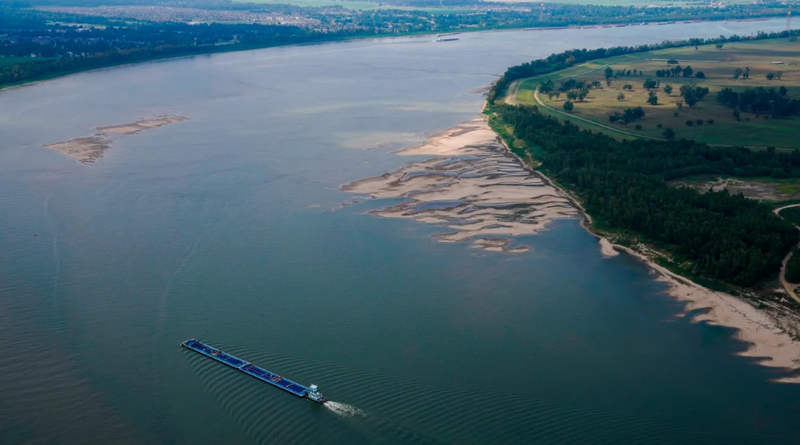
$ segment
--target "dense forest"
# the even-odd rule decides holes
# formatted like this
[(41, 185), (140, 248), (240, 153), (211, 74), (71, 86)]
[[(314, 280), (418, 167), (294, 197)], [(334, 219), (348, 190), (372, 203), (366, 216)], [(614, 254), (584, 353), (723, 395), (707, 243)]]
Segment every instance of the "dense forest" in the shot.
[(712, 147), (691, 141), (616, 140), (604, 135), (581, 130), (576, 126), (540, 114), (533, 108), (502, 105), (494, 109), (502, 121), (513, 126), (514, 135), (525, 142), (528, 147), (541, 147), (536, 157), (543, 162), (543, 168), (560, 183), (574, 191), (582, 200), (587, 211), (609, 228), (636, 232), (645, 241), (669, 252), (680, 262), (688, 261), (694, 274), (743, 286), (751, 286), (777, 273), (784, 257), (798, 242), (800, 235), (791, 223), (773, 214), (766, 205), (725, 191), (700, 193), (690, 188), (669, 186), (665, 180), (701, 173), (732, 174), (740, 177), (759, 176), (774, 171), (789, 177), (800, 177), (800, 153), (782, 154), (774, 151), (752, 152), (742, 148)]

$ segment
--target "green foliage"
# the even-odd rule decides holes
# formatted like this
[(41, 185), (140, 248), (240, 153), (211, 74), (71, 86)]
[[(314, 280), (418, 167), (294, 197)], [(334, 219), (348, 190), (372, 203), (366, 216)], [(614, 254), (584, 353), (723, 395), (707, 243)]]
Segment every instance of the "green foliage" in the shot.
[(699, 71), (695, 73), (695, 78), (702, 79), (706, 78), (706, 77), (703, 71)]
[(620, 92), (617, 96), (617, 100), (620, 101), (624, 101), (625, 97), (624, 93)]
[(651, 78), (647, 78), (643, 83), (643, 88), (648, 89), (653, 89), (657, 87), (658, 85), (657, 81)]
[(656, 93), (652, 91), (650, 91), (648, 95), (648, 98), (646, 102), (651, 105), (657, 105), (658, 103), (658, 98)]
[(693, 189), (668, 187), (666, 180), (701, 174), (734, 174), (741, 177), (762, 175), (778, 167), (793, 177), (800, 177), (800, 153), (752, 152), (741, 148), (713, 147), (691, 141), (617, 140), (604, 135), (580, 130), (577, 126), (516, 107), (503, 106), (497, 109), (502, 120), (514, 128), (514, 135), (528, 146), (539, 146), (543, 149), (540, 158), (556, 181), (572, 189), (582, 200), (587, 211), (612, 228), (637, 232), (644, 240), (670, 252), (679, 260), (691, 262), (691, 273), (708, 278), (746, 286), (753, 285), (778, 271), (784, 257), (798, 241), (798, 231), (788, 222), (773, 214), (767, 206), (739, 195), (730, 195), (727, 191), (699, 193)]
[(749, 88), (742, 92), (738, 92), (726, 87), (719, 91), (716, 98), (717, 102), (727, 107), (747, 111), (758, 115), (762, 114), (769, 115), (775, 118), (792, 116), (800, 114), (800, 100), (793, 99), (786, 97), (787, 89), (777, 90), (773, 87), (767, 88), (761, 87), (753, 88)]
[(787, 263), (785, 272), (785, 276), (786, 280), (792, 283), (800, 283), (800, 250), (796, 246), (792, 252), (792, 256)]
[(666, 94), (671, 95), (672, 91), (673, 91), (673, 87), (670, 85), (668, 84), (664, 86), (663, 89)]
[(644, 110), (640, 107), (626, 109), (621, 115), (619, 112), (615, 112), (609, 116), (609, 121), (613, 123), (618, 122), (624, 125), (642, 118), (645, 116)]
[(780, 216), (788, 220), (794, 224), (800, 227), (800, 207), (791, 207), (781, 210), (779, 213)]
[(674, 130), (670, 128), (666, 128), (663, 133), (662, 133), (665, 139), (670, 140), (674, 139), (676, 135), (676, 134)]
[(570, 101), (566, 101), (563, 105), (563, 107), (564, 111), (568, 112), (572, 112), (574, 109), (574, 104)]

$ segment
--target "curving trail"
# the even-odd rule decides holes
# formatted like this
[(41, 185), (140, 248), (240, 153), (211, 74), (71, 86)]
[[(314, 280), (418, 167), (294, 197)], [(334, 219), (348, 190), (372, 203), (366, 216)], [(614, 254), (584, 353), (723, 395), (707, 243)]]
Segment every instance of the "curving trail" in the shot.
[[(791, 250), (788, 255), (783, 260), (781, 269), (780, 274), (780, 280), (782, 285), (787, 292), (796, 302), (800, 304), (800, 298), (795, 291), (796, 286), (786, 280), (785, 275), (786, 267), (789, 260), (792, 256)], [(779, 216), (779, 211), (789, 208), (796, 207), (800, 206), (800, 204), (793, 204), (778, 208), (773, 210), (773, 213)], [(800, 227), (797, 227), (799, 231)]]

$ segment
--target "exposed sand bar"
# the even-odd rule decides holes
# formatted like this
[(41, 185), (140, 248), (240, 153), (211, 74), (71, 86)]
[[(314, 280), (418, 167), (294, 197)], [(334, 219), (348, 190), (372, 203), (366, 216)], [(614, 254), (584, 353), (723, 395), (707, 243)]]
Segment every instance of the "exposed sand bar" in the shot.
[(482, 117), (465, 123), (432, 136), (422, 145), (401, 150), (396, 154), (411, 156), (433, 156), (426, 160), (410, 163), (397, 170), (382, 175), (353, 182), (342, 187), (342, 191), (368, 195), (374, 198), (408, 198), (405, 202), (370, 212), (376, 216), (395, 218), (410, 218), (422, 223), (434, 224), (447, 228), (450, 232), (434, 235), (438, 242), (472, 242), (471, 248), (510, 253), (517, 253), (529, 250), (526, 246), (509, 247), (517, 236), (536, 234), (556, 218), (579, 218), (578, 211), (561, 191), (551, 186), (536, 174), (526, 169), (504, 146)]
[[(425, 144), (396, 152), (401, 155), (432, 156), (425, 160), (410, 163), (397, 170), (375, 177), (353, 182), (342, 187), (346, 192), (368, 195), (374, 198), (407, 198), (406, 202), (370, 212), (379, 217), (407, 218), (448, 228), (449, 232), (435, 236), (438, 242), (471, 242), (471, 248), (510, 253), (528, 251), (526, 246), (509, 247), (516, 236), (536, 234), (555, 218), (576, 218), (582, 215), (590, 226), (591, 218), (578, 203), (539, 173), (528, 170), (518, 158), (512, 154), (483, 119), (477, 119), (432, 136)], [(693, 321), (738, 329), (735, 337), (748, 344), (748, 348), (739, 355), (757, 358), (759, 364), (788, 371), (787, 377), (779, 378), (780, 382), (800, 383), (800, 343), (792, 339), (800, 334), (800, 317), (768, 302), (766, 310), (757, 309), (745, 300), (700, 286), (663, 268), (652, 259), (655, 253), (643, 246), (633, 249), (614, 244), (604, 237), (598, 235), (601, 252), (608, 258), (626, 252), (642, 260), (670, 286), (666, 294), (686, 303), (685, 314), (693, 313)]]
[(99, 133), (92, 136), (77, 138), (66, 141), (45, 145), (44, 148), (56, 151), (77, 160), (82, 163), (87, 164), (91, 164), (104, 155), (105, 151), (111, 147), (112, 141), (107, 134), (128, 135), (132, 135), (148, 129), (157, 128), (166, 125), (187, 120), (187, 117), (179, 116), (159, 116), (152, 119), (145, 119), (137, 121), (133, 123), (101, 127), (95, 128)]
[(135, 134), (148, 129), (157, 128), (166, 125), (187, 120), (188, 118), (181, 116), (164, 116), (153, 119), (140, 120), (134, 123), (102, 127), (98, 127), (97, 130), (103, 133), (108, 133), (126, 135)]
[(79, 161), (85, 164), (90, 164), (95, 162), (98, 158), (102, 157), (103, 153), (110, 147), (111, 141), (101, 136), (89, 136), (70, 140), (47, 145), (44, 146), (45, 148), (56, 151)]

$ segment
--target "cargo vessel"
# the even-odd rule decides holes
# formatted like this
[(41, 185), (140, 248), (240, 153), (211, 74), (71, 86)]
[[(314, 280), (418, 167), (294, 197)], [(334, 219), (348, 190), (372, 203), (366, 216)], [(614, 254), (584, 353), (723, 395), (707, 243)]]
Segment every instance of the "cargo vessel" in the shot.
[(229, 366), (258, 379), (291, 393), (299, 397), (308, 399), (317, 403), (324, 404), (329, 400), (318, 390), (318, 385), (312, 384), (308, 387), (299, 384), (272, 372), (245, 361), (199, 341), (195, 339), (191, 339), (181, 343), (182, 346)]

